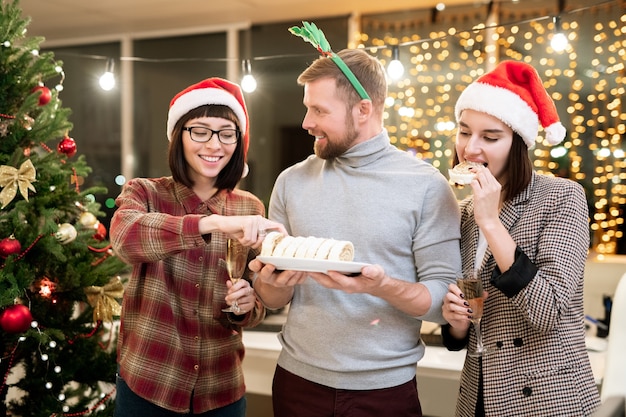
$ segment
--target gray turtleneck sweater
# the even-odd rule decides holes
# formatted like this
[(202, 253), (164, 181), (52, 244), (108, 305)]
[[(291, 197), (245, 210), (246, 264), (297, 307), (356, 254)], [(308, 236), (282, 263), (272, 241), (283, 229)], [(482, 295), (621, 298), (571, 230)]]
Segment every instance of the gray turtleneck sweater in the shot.
[(458, 204), (446, 178), (431, 165), (391, 145), (387, 133), (384, 129), (379, 135), (350, 149), (339, 158), (323, 160), (313, 155), (282, 172), (277, 179), (270, 201), (269, 217), (284, 224), (292, 236), (311, 236), (352, 241), (355, 247), (355, 261), (381, 265), (389, 276), (411, 282), (420, 282), (428, 288), (432, 298), (431, 309), (422, 317), (411, 317), (379, 298), (366, 294), (352, 294), (325, 288), (311, 279), (296, 287), (285, 326), (279, 336), (283, 348), (277, 363), (288, 371), (313, 382), (340, 389), (375, 389), (396, 386), (411, 380), (416, 372), (416, 364), (423, 355), (424, 346), (420, 339), (421, 320), (443, 323), (441, 305), (449, 283), (454, 281), (461, 265), (459, 248), (460, 222)]

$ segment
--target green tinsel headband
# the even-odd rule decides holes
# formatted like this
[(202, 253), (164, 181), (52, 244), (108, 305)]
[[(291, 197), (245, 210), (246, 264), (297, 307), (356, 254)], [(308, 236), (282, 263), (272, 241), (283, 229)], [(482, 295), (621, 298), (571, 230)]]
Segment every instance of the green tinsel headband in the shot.
[(339, 68), (348, 79), (359, 95), (363, 99), (371, 100), (364, 88), (354, 74), (341, 58), (332, 51), (331, 47), (322, 30), (317, 28), (316, 24), (303, 21), (303, 27), (299, 27), (295, 26), (288, 29), (293, 34), (301, 37), (306, 41), (312, 44), (322, 55), (331, 59)]

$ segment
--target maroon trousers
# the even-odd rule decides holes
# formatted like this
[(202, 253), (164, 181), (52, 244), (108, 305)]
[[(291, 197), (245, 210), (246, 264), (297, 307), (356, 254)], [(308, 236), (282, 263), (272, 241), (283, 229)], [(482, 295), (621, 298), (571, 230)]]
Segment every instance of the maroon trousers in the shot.
[(278, 366), (275, 371), (273, 382), (273, 400), (274, 417), (380, 417), (384, 416), (403, 417), (422, 417), (421, 407), (418, 396), (416, 378), (401, 385), (389, 388), (370, 390), (357, 390), (335, 389), (309, 381), (293, 374)]

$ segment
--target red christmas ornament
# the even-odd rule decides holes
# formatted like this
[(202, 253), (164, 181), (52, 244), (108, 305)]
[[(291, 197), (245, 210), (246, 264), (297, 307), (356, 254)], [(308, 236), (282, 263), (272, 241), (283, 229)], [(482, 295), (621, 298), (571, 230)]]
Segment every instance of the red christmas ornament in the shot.
[(96, 228), (96, 232), (93, 236), (96, 240), (101, 241), (102, 241), (106, 238), (107, 232), (106, 228), (102, 223), (98, 222), (97, 226), (94, 228)]
[(51, 91), (46, 87), (41, 85), (36, 87), (32, 90), (33, 93), (38, 92), (40, 92), (39, 99), (39, 103), (38, 101), (39, 106), (43, 106), (49, 103), (51, 99)]
[(66, 136), (59, 143), (57, 147), (58, 152), (67, 155), (68, 157), (72, 157), (76, 152), (76, 144), (73, 138)]
[(0, 256), (5, 259), (9, 256), (15, 254), (19, 254), (21, 251), (21, 245), (19, 241), (12, 235), (10, 237), (2, 239), (0, 242)]
[(25, 306), (21, 304), (16, 304), (6, 308), (0, 316), (0, 326), (6, 333), (23, 333), (29, 328), (33, 319), (30, 310)]

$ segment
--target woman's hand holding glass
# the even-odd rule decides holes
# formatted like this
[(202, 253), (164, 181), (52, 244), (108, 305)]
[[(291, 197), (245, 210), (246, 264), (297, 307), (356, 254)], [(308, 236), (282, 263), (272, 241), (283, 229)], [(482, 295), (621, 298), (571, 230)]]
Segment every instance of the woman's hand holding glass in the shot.
[[(225, 299), (228, 305), (232, 306), (235, 314), (242, 315), (246, 314), (254, 309), (257, 297), (248, 280), (240, 279), (237, 283), (227, 282), (228, 291)], [(234, 308), (236, 304), (237, 309)]]
[[(246, 266), (248, 254), (248, 248), (242, 245), (235, 239), (228, 239), (227, 242), (225, 262), (230, 281), (227, 282), (228, 292), (226, 300), (229, 304), (228, 308), (221, 310), (225, 312), (232, 312), (236, 314), (245, 313), (250, 310), (245, 310), (243, 303), (247, 300), (240, 299), (250, 295), (254, 296), (254, 292), (247, 281), (242, 279)], [(251, 306), (254, 307), (254, 299)]]
[(469, 352), (469, 356), (481, 356), (488, 351), (483, 345), (481, 323), (483, 312), (483, 307), (487, 294), (483, 289), (481, 279), (474, 273), (466, 277), (459, 277), (456, 284), (450, 284), (448, 293), (444, 299), (444, 304), (442, 308), (444, 317), (452, 327), (451, 334), (460, 339), (466, 336), (471, 324), (473, 324), (477, 341), (475, 350)]
[(469, 303), (461, 297), (462, 292), (455, 282), (448, 285), (448, 292), (444, 298), (442, 309), (444, 318), (452, 327), (452, 335), (460, 339), (464, 338), (469, 330), (471, 323), (469, 316), (471, 315), (470, 310)]

